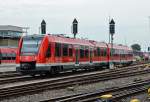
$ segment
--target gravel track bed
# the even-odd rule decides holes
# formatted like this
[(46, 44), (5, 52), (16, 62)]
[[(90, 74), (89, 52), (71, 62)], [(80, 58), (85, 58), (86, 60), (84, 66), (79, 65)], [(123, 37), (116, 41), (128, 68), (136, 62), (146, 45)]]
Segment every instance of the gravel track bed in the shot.
[(150, 95), (149, 97), (147, 93), (142, 93), (140, 94), (135, 95), (125, 98), (124, 98), (118, 101), (121, 102), (130, 102), (131, 99), (139, 99), (140, 101), (141, 102), (150, 102)]
[[(78, 72), (78, 74), (70, 75), (61, 76), (60, 78), (60, 76), (56, 77), (56, 76), (39, 78), (38, 77), (32, 80), (22, 81), (14, 82), (12, 83), (0, 84), (0, 88), (8, 87), (22, 85), (31, 83), (42, 82), (51, 80), (55, 80), (58, 79), (71, 77), (75, 75), (75, 76), (82, 75), (86, 75), (90, 74), (101, 73), (107, 72), (110, 70), (106, 70), (102, 71), (98, 71), (94, 72), (96, 71), (83, 73), (81, 71), (80, 75)], [(30, 76), (20, 76), (23, 77), (29, 77), (30, 79)], [(0, 80), (3, 80), (5, 78), (0, 78)]]
[(55, 90), (40, 92), (36, 94), (32, 95), (27, 95), (19, 97), (16, 97), (8, 99), (3, 100), (2, 102), (37, 102), (41, 100), (50, 99), (48, 98), (58, 97), (60, 96), (73, 94), (77, 93), (81, 93), (89, 91), (92, 91), (100, 89), (115, 87), (120, 86), (123, 84), (133, 83), (131, 82), (142, 79), (146, 79), (150, 78), (150, 74), (144, 74), (146, 75), (141, 75), (129, 77), (116, 79), (106, 81), (97, 83), (95, 83), (87, 85), (83, 85), (77, 86), (79, 85), (72, 86), (74, 87), (74, 91), (70, 90), (67, 89), (69, 88), (63, 89)]

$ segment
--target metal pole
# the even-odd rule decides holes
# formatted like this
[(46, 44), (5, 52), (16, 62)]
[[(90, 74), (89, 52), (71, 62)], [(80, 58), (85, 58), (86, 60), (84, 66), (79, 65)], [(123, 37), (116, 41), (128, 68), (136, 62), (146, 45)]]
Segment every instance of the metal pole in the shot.
[[(109, 42), (110, 44), (111, 35), (110, 30), (109, 33)], [(110, 22), (110, 15), (109, 17), (109, 24)]]
[(112, 61), (113, 59), (113, 35), (111, 35), (111, 46), (112, 54), (111, 52), (112, 56)]

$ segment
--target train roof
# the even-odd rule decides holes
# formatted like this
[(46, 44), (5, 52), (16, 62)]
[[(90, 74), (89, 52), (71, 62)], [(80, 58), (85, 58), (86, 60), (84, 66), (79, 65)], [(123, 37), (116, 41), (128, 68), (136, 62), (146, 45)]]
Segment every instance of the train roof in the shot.
[(49, 40), (56, 42), (66, 43), (73, 44), (82, 45), (96, 47), (94, 46), (99, 47), (107, 47), (107, 43), (103, 42), (98, 42), (93, 40), (89, 40), (76, 38), (76, 39), (63, 36), (64, 35), (55, 35), (47, 34), (48, 37), (49, 35)]
[(88, 40), (82, 39), (77, 38), (77, 39), (65, 37), (61, 35), (52, 35), (48, 34), (47, 36), (49, 37), (49, 41), (50, 40), (53, 42), (59, 42), (57, 43), (61, 42), (59, 43), (65, 43), (79, 45), (91, 46), (95, 46)]
[(90, 40), (90, 42), (96, 46), (97, 47), (107, 47), (107, 43), (103, 42), (99, 42)]
[[(131, 48), (125, 45), (119, 44), (113, 44), (113, 48), (116, 49), (121, 49), (124, 50), (122, 49), (127, 50), (133, 50)], [(111, 44), (110, 43), (108, 44), (109, 48), (111, 48)]]
[[(110, 43), (108, 44), (104, 42), (98, 42), (93, 40), (89, 40), (76, 38), (77, 39), (73, 38), (66, 37), (62, 34), (58, 34), (57, 35), (55, 34), (56, 35), (52, 34), (41, 35), (36, 34), (32, 35), (24, 36), (25, 37), (32, 37), (37, 38), (48, 37), (49, 40), (53, 42), (64, 43), (77, 45), (81, 45), (95, 47), (107, 47), (107, 45), (110, 49), (111, 48), (111, 44)], [(118, 44), (113, 44), (113, 48), (115, 49), (119, 49), (132, 50), (130, 47), (124, 45)]]

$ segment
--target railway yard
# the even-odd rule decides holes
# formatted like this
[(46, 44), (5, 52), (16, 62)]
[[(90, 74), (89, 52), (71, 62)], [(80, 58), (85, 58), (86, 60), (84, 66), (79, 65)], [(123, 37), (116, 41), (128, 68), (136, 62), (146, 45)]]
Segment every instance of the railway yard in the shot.
[[(97, 102), (97, 100), (99, 100), (101, 95), (110, 94), (114, 97), (112, 97), (113, 102), (128, 102), (133, 98), (137, 98), (145, 101), (141, 101), (143, 102), (150, 102), (149, 97), (147, 91), (150, 86), (150, 74), (149, 76), (150, 70), (149, 63), (145, 64), (136, 64), (131, 66), (112, 69), (85, 71), (77, 71), (76, 73), (70, 72), (62, 72), (62, 73), (58, 75), (46, 76), (37, 76), (33, 77), (26, 75), (22, 75), (13, 71), (0, 73), (0, 100), (3, 102), (56, 102)], [(5, 66), (0, 66), (3, 67)]]

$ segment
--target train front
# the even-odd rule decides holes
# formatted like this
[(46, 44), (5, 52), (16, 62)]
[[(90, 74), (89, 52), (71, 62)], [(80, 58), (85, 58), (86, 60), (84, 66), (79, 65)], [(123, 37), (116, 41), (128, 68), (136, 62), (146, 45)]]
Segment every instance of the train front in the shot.
[(19, 47), (16, 58), (16, 62), (17, 66), (16, 69), (17, 71), (22, 73), (23, 74), (28, 74), (33, 75), (37, 74), (39, 70), (37, 70), (36, 65), (36, 63), (40, 62), (40, 57), (41, 44), (43, 40), (43, 36), (39, 36), (35, 35), (33, 36), (29, 35), (31, 36), (25, 36), (22, 38), (21, 39), (19, 43)]

